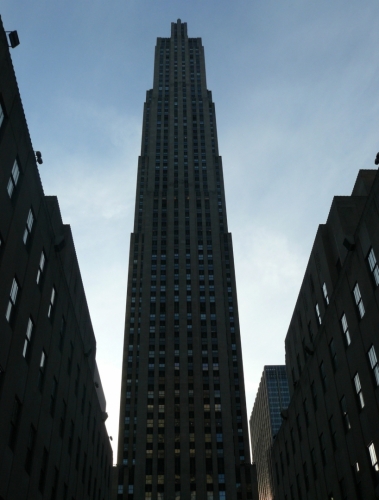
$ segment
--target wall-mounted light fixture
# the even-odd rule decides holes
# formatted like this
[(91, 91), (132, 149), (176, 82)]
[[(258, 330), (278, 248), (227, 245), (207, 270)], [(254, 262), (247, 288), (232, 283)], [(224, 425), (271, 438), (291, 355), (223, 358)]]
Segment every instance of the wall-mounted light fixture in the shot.
[(7, 31), (10, 44), (9, 43), (9, 47), (13, 48), (17, 47), (20, 43), (17, 31)]
[(36, 160), (38, 164), (42, 164), (43, 163), (42, 156), (41, 152), (39, 151), (35, 151)]

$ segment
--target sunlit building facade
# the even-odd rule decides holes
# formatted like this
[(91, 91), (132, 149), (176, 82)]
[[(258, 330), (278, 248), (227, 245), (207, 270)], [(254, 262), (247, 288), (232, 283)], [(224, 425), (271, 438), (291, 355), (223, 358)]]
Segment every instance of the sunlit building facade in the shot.
[(206, 86), (204, 51), (200, 38), (188, 38), (186, 22), (171, 23), (171, 38), (157, 38), (153, 89), (147, 92), (144, 108), (141, 154), (139, 158), (134, 229), (131, 238), (125, 330), (118, 455), (117, 497), (132, 499), (231, 500), (252, 498), (250, 458), (241, 347), (231, 235), (228, 231), (221, 157), (218, 150), (215, 109), (211, 93)]

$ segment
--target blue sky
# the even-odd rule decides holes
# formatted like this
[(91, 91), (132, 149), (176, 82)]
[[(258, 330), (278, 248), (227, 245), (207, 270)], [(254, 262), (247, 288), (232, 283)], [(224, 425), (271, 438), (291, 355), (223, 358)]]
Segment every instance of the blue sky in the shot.
[(98, 345), (97, 358), (108, 404), (108, 428), (116, 453), (123, 333), (130, 234), (133, 226), (135, 187), (145, 93), (152, 85), (154, 48), (157, 36), (170, 37), (170, 23), (180, 18), (188, 24), (189, 37), (202, 37), (206, 58), (207, 82), (215, 100), (220, 152), (223, 158), (229, 228), (233, 235), (248, 410), (250, 414), (264, 364), (284, 364), (284, 341), (318, 224), (325, 222), (333, 195), (350, 195), (359, 168), (375, 168), (374, 159), (378, 150), (379, 88), (379, 5), (377, 1), (303, 0), (191, 0), (4, 0), (0, 11), (6, 30), (18, 29), (21, 45), (11, 52), (34, 148), (42, 151), (44, 161), (40, 171), (46, 195), (58, 195), (64, 221), (71, 224)]

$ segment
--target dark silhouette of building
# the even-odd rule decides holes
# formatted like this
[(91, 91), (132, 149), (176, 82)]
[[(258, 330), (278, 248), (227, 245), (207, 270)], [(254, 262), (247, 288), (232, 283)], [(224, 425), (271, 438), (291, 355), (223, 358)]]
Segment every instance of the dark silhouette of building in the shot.
[(1, 24), (0, 29), (0, 381), (0, 498), (7, 500), (30, 499), (109, 499), (109, 480), (112, 452), (104, 423), (106, 404), (95, 359), (96, 345), (77, 260), (70, 226), (62, 223), (57, 197), (44, 195), (36, 162), (41, 156), (33, 150), (9, 51), (6, 35)]
[(259, 497), (260, 499), (271, 500), (274, 495), (272, 463), (271, 462), (271, 447), (282, 422), (282, 415), (289, 403), (289, 391), (286, 370), (284, 364), (279, 366), (265, 366), (256, 397), (250, 419), (250, 434), (252, 454), (252, 460), (256, 467)]
[(379, 177), (376, 170), (360, 170), (351, 196), (338, 196), (334, 198), (326, 224), (319, 226), (285, 343), (287, 375), (290, 381), (291, 400), (286, 418), (279, 431), (273, 446), (273, 460), (275, 471), (275, 499), (369, 499), (378, 497), (379, 409), (378, 401), (379, 369), (378, 361), (379, 349), (379, 271), (377, 261), (379, 254)]
[(154, 85), (147, 93), (144, 112), (141, 155), (139, 159), (134, 229), (131, 237), (122, 381), (118, 457), (118, 498), (140, 499), (223, 500), (252, 498), (248, 433), (232, 242), (228, 232), (221, 158), (218, 151), (215, 110), (211, 93), (206, 86), (204, 51), (200, 38), (187, 38), (187, 23), (171, 23), (171, 38), (158, 38), (155, 54)]

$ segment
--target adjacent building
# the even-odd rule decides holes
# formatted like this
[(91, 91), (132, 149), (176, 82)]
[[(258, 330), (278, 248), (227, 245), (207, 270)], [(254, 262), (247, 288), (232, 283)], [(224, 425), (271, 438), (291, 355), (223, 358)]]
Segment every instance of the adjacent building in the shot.
[(206, 85), (204, 50), (200, 38), (188, 38), (186, 22), (171, 23), (171, 38), (157, 38), (153, 89), (147, 92), (144, 108), (141, 155), (138, 162), (138, 170), (134, 230), (131, 237), (122, 380), (118, 457), (117, 498), (139, 499), (228, 500), (252, 498), (252, 468), (250, 462), (241, 344), (231, 235), (228, 231), (222, 165), (218, 148), (215, 109), (211, 94)]
[(6, 34), (1, 24), (0, 32), (0, 386), (0, 498), (4, 500), (27, 499), (108, 499), (112, 452), (104, 423), (106, 416), (106, 404), (96, 363), (96, 342), (91, 323), (70, 227), (62, 222), (57, 197), (44, 195), (36, 160), (41, 158), (32, 145), (10, 56)]
[(379, 176), (377, 170), (360, 170), (351, 196), (338, 196), (334, 198), (326, 223), (319, 226), (285, 342), (287, 374), (290, 382), (291, 399), (286, 417), (275, 439), (272, 458), (275, 471), (275, 500), (314, 499), (369, 499), (378, 497), (379, 465), (379, 364), (379, 267)]
[(274, 496), (273, 474), (271, 458), (271, 447), (282, 423), (283, 415), (289, 403), (289, 392), (286, 368), (283, 364), (276, 366), (265, 366), (263, 372), (250, 419), (250, 433), (252, 456), (252, 460), (256, 467), (259, 497), (262, 500), (272, 500)]

